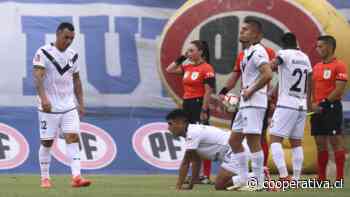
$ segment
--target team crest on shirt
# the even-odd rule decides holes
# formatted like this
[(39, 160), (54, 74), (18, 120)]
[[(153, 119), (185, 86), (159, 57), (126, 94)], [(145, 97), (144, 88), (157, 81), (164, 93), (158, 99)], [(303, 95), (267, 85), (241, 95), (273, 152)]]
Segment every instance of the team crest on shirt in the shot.
[(198, 79), (199, 75), (199, 72), (193, 72), (191, 75), (191, 79), (194, 80)]
[(323, 78), (326, 79), (330, 79), (331, 77), (331, 73), (333, 72), (329, 69), (325, 69), (323, 72)]

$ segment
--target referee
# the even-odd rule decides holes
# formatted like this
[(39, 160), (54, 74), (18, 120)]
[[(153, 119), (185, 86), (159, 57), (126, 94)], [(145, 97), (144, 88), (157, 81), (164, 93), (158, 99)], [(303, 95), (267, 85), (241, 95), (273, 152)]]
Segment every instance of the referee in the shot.
[(322, 181), (327, 179), (326, 174), (326, 169), (328, 161), (328, 143), (332, 144), (336, 166), (336, 179), (339, 180), (344, 179), (344, 172), (345, 152), (343, 139), (341, 134), (342, 130), (343, 116), (343, 112), (341, 100), (344, 93), (347, 81), (348, 80), (347, 67), (344, 63), (335, 57), (336, 41), (334, 37), (327, 35), (318, 37), (316, 50), (323, 61), (316, 64), (313, 69), (313, 100), (312, 109), (315, 113), (311, 119), (311, 133), (314, 137), (316, 142), (318, 154), (317, 153), (318, 165), (318, 178)]

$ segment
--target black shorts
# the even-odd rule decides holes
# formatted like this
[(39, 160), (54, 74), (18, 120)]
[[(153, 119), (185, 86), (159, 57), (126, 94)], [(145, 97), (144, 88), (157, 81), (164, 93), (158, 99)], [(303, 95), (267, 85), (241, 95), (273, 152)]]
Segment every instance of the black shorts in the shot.
[(343, 110), (341, 101), (337, 101), (333, 102), (330, 109), (325, 109), (322, 113), (318, 114), (314, 114), (311, 118), (311, 135), (314, 136), (323, 135), (327, 135), (329, 136), (341, 134), (342, 130), (343, 118)]
[[(189, 120), (191, 124), (196, 124), (201, 123), (200, 116), (200, 114), (202, 110), (203, 98), (201, 97), (197, 98), (189, 99), (184, 99), (183, 102), (183, 110), (187, 113)], [(207, 124), (207, 126), (209, 122), (203, 122), (203, 124)], [(208, 111), (208, 115), (209, 117), (209, 113)]]

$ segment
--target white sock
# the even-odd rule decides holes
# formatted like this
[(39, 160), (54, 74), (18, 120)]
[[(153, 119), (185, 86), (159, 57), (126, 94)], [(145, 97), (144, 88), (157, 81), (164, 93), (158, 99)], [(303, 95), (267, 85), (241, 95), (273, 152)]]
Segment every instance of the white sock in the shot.
[(285, 161), (284, 156), (284, 151), (283, 151), (281, 143), (272, 143), (271, 145), (271, 149), (272, 157), (274, 162), (279, 172), (281, 178), (286, 177), (288, 176), (288, 172)]
[[(240, 182), (240, 178), (237, 174), (236, 176), (232, 176), (232, 179), (231, 177), (233, 184), (233, 185), (241, 183)], [(250, 178), (254, 176), (254, 174), (253, 173), (249, 173), (248, 176)]]
[(39, 162), (40, 166), (41, 176), (42, 179), (49, 178), (50, 178), (49, 171), (50, 164), (51, 160), (51, 148), (44, 147), (43, 145), (40, 145), (39, 152)]
[(302, 146), (299, 146), (292, 149), (293, 159), (293, 179), (295, 180), (299, 180), (300, 178), (304, 157), (303, 150)]
[[(245, 185), (247, 184), (248, 178), (248, 157), (246, 153), (247, 152), (241, 152), (239, 153), (234, 153), (233, 156), (233, 160), (235, 164), (238, 168), (239, 183)], [(237, 181), (236, 182), (237, 184)]]
[(72, 143), (70, 144), (66, 144), (66, 152), (67, 156), (70, 161), (70, 164), (73, 177), (80, 175), (81, 167), (79, 144), (77, 143)]
[(264, 179), (264, 155), (262, 150), (259, 151), (251, 154), (252, 168), (253, 175), (257, 178), (258, 185), (263, 185)]

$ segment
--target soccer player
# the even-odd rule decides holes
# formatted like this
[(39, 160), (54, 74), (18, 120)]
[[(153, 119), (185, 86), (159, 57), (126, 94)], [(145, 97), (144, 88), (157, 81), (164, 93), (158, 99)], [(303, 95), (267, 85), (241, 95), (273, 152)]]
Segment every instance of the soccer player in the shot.
[(297, 181), (300, 177), (304, 157), (303, 153), (302, 142), (307, 110), (311, 110), (311, 85), (312, 67), (308, 56), (300, 50), (298, 50), (296, 36), (292, 33), (285, 33), (281, 39), (282, 50), (278, 51), (276, 59), (270, 65), (278, 67), (278, 80), (279, 84), (277, 106), (272, 118), (270, 131), (271, 151), (273, 160), (279, 172), (279, 176), (281, 180), (292, 180), (288, 173), (282, 147), (282, 142), (284, 138), (288, 138), (292, 147), (293, 179)]
[[(275, 103), (275, 102), (272, 95), (270, 97), (269, 95), (268, 105), (263, 122), (263, 127), (262, 131), (261, 144), (264, 155), (264, 169), (265, 175), (269, 176), (269, 171), (267, 165), (269, 149), (269, 146), (267, 142), (267, 137), (268, 119), (270, 119), (271, 118), (273, 113), (274, 107), (272, 107)], [(238, 55), (236, 59), (233, 71), (230, 76), (226, 82), (225, 86), (223, 87), (219, 93), (220, 98), (223, 99), (225, 94), (227, 93), (236, 86), (237, 82), (241, 76), (241, 74), (240, 65), (243, 60), (244, 56), (244, 51), (241, 51)], [(266, 51), (267, 52), (269, 56), (269, 60), (271, 60), (275, 58), (275, 53), (273, 49), (268, 47), (265, 47)], [(241, 41), (242, 48), (243, 50), (249, 47), (250, 46), (249, 42), (243, 41)], [(271, 87), (273, 86), (269, 84), (268, 87), (268, 92)], [(236, 114), (234, 114), (233, 117), (232, 122), (233, 122)], [(262, 40), (262, 37), (259, 39)]]
[(233, 184), (238, 182), (239, 178), (233, 175), (237, 174), (237, 170), (235, 165), (232, 160), (232, 151), (228, 142), (230, 135), (230, 133), (215, 127), (211, 126), (196, 124), (190, 124), (188, 116), (183, 109), (177, 109), (170, 112), (166, 117), (168, 124), (168, 129), (173, 135), (178, 137), (181, 136), (185, 138), (185, 147), (186, 151), (179, 170), (179, 175), (176, 186), (176, 190), (192, 189), (194, 184), (198, 182), (194, 179), (190, 180), (188, 186), (184, 186), (185, 179), (191, 163), (193, 177), (199, 174), (201, 162), (201, 157), (212, 161), (217, 161), (222, 162), (216, 178), (215, 187), (218, 190), (223, 190)]
[[(230, 144), (234, 153), (234, 160), (238, 167), (238, 174), (240, 178), (240, 182), (237, 186), (239, 190), (261, 190), (264, 179), (264, 171), (263, 167), (264, 157), (261, 147), (261, 136), (263, 124), (263, 121), (267, 106), (267, 85), (270, 81), (272, 77), (272, 71), (269, 65), (269, 57), (264, 47), (259, 43), (262, 32), (262, 24), (258, 21), (254, 19), (246, 19), (242, 25), (240, 32), (240, 38), (241, 42), (248, 42), (249, 46), (244, 52), (243, 60), (240, 66), (242, 73), (242, 86), (239, 110), (235, 118), (232, 128), (233, 131), (230, 137)], [(248, 157), (245, 153), (242, 145), (242, 141), (246, 137), (249, 148), (251, 152), (252, 167), (252, 171), (257, 180), (258, 184), (254, 189), (247, 186), (248, 176)]]
[(328, 161), (328, 143), (332, 144), (336, 166), (336, 179), (339, 180), (344, 179), (344, 169), (345, 155), (344, 142), (341, 133), (342, 133), (343, 113), (341, 100), (344, 93), (348, 78), (347, 67), (343, 62), (335, 57), (336, 43), (335, 37), (328, 35), (318, 37), (316, 50), (323, 61), (318, 63), (314, 66), (313, 77), (313, 111), (318, 112), (311, 117), (311, 133), (314, 137), (316, 142), (318, 152), (317, 156), (318, 160), (318, 177), (321, 181), (326, 179), (326, 169)]
[[(49, 188), (53, 185), (50, 180), (49, 170), (51, 159), (51, 148), (58, 131), (63, 133), (66, 143), (66, 155), (70, 162), (72, 175), (71, 186), (76, 187), (89, 186), (91, 182), (81, 177), (79, 141), (80, 124), (79, 113), (81, 117), (84, 113), (84, 107), (82, 87), (79, 74), (79, 69), (76, 63), (79, 55), (69, 47), (75, 36), (73, 24), (63, 22), (57, 27), (56, 34), (56, 42), (40, 47), (37, 51), (33, 59), (33, 67), (34, 81), (38, 96), (38, 107), (40, 138), (41, 144), (39, 150), (39, 159), (41, 174), (41, 187), (45, 188)], [(79, 103), (76, 105), (75, 99)]]

